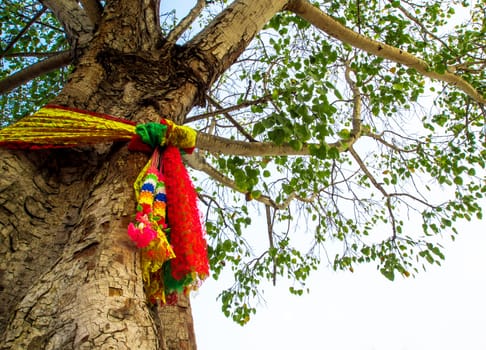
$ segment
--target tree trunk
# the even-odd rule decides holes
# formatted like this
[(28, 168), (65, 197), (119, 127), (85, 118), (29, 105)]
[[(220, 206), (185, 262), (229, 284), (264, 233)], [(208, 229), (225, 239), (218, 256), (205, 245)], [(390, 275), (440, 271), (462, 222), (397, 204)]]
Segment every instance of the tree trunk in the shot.
[[(147, 302), (143, 289), (138, 251), (125, 232), (135, 213), (133, 182), (147, 160), (147, 155), (130, 153), (125, 144), (106, 144), (72, 149), (55, 149), (31, 152), (0, 150), (0, 236), (0, 349), (155, 349), (174, 350), (196, 349), (189, 299), (183, 297), (176, 306), (155, 307)], [(200, 34), (183, 48), (164, 41), (159, 32), (158, 15), (158, 1), (119, 0), (106, 3), (97, 34), (86, 47), (62, 92), (52, 103), (115, 115), (139, 122), (158, 121), (162, 116), (181, 123), (194, 104), (203, 104), (205, 91), (234, 61), (264, 24), (286, 3), (282, 0), (237, 1)]]

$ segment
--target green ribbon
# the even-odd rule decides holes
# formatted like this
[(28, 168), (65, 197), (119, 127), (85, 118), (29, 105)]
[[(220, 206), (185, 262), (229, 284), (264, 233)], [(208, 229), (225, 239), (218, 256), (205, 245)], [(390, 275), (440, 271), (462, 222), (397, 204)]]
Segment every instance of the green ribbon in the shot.
[(140, 137), (144, 143), (149, 145), (153, 148), (163, 144), (164, 139), (165, 140), (167, 129), (167, 125), (159, 123), (151, 122), (146, 124), (136, 125), (136, 132)]

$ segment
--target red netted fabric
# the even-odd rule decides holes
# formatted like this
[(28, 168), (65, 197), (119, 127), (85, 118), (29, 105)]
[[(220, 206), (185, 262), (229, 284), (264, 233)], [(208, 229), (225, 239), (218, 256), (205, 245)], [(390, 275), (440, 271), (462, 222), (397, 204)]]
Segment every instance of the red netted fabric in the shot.
[(175, 291), (195, 287), (209, 274), (209, 265), (207, 255), (207, 247), (197, 205), (197, 197), (188, 173), (182, 161), (179, 149), (169, 145), (162, 154), (163, 174), (166, 180), (167, 204), (167, 218), (170, 229), (170, 241), (176, 257), (168, 262), (169, 266), (170, 277), (166, 287)]

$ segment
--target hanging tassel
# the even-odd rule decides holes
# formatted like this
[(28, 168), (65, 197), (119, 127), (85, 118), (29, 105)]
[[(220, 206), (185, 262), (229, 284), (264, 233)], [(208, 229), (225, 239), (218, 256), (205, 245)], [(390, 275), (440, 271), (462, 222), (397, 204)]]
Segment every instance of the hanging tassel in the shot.
[(168, 241), (166, 234), (168, 232), (166, 220), (166, 198), (164, 178), (158, 169), (160, 161), (160, 153), (159, 148), (156, 148), (151, 159), (138, 178), (134, 185), (138, 204), (137, 206), (136, 223), (130, 223), (128, 230), (129, 235), (139, 248), (142, 248), (141, 262), (142, 266), (142, 276), (145, 286), (147, 297), (153, 302), (159, 300), (163, 303), (166, 303), (165, 294), (165, 286), (163, 276), (163, 269), (164, 263), (175, 257), (174, 252)]
[(207, 255), (207, 247), (197, 205), (196, 191), (193, 186), (188, 173), (182, 161), (179, 149), (169, 144), (162, 155), (162, 164), (163, 174), (166, 182), (167, 198), (167, 218), (171, 228), (169, 238), (176, 257), (166, 264), (165, 275), (166, 291), (170, 293), (187, 291), (198, 287), (201, 281), (209, 275), (209, 265)]

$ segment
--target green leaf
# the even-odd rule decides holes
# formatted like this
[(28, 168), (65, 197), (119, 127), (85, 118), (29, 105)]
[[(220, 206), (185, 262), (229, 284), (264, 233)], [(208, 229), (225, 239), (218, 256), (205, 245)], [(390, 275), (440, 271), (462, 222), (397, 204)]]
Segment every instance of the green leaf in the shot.
[(303, 147), (303, 143), (299, 140), (291, 140), (289, 143), (292, 148), (297, 151), (300, 151)]
[(462, 177), (458, 176), (457, 175), (454, 179), (454, 183), (457, 185), (463, 185), (463, 181)]

